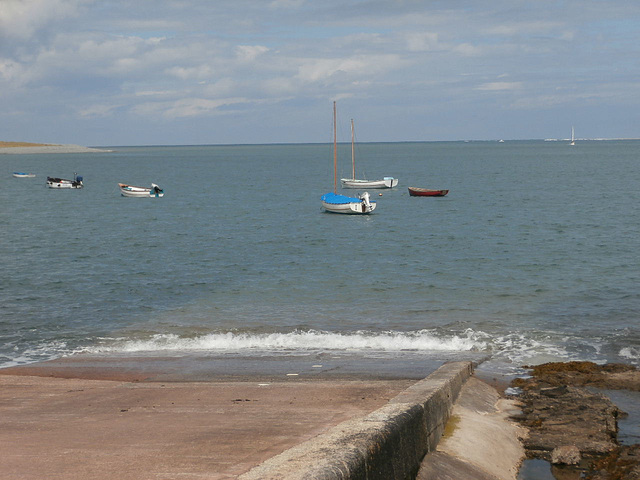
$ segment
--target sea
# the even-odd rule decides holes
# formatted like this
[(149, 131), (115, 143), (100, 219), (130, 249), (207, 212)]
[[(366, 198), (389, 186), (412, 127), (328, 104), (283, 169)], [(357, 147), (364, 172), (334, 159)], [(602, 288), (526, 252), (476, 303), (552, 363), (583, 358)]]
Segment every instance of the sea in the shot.
[[(0, 155), (0, 368), (83, 354), (180, 356), (194, 354), (237, 356), (332, 354), (365, 358), (445, 360), (480, 358), (486, 371), (507, 376), (521, 374), (523, 366), (551, 361), (640, 362), (640, 140), (581, 141), (570, 147), (567, 141), (506, 141), (359, 143), (356, 149), (356, 176), (373, 179), (391, 176), (400, 179), (397, 188), (369, 191), (378, 208), (369, 216), (324, 213), (319, 197), (334, 188), (333, 144), (302, 144), (104, 147), (105, 153)], [(119, 194), (118, 182), (147, 186), (155, 182), (165, 190), (164, 198), (125, 198)], [(45, 184), (47, 176), (72, 178), (75, 172), (84, 178), (83, 190), (50, 190)], [(350, 144), (338, 145), (338, 178), (351, 176)], [(446, 197), (409, 197), (407, 186), (450, 190)], [(36, 173), (36, 178), (13, 178), (13, 171)]]

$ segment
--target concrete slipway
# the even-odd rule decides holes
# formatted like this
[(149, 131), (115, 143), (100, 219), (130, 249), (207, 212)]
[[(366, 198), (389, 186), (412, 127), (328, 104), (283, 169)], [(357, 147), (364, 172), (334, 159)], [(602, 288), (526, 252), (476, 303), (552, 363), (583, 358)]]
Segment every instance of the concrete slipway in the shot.
[[(525, 453), (517, 437), (524, 432), (507, 420), (508, 412), (515, 406), (500, 398), (495, 389), (472, 377), (472, 362), (454, 362), (443, 365), (435, 372), (393, 398), (388, 404), (366, 416), (342, 423), (330, 431), (270, 459), (238, 478), (244, 480), (284, 479), (289, 480), (378, 480), (402, 479), (435, 480), (481, 480), (514, 479)], [(444, 439), (439, 452), (435, 450), (453, 411), (455, 427), (452, 434)]]
[[(448, 362), (422, 380), (328, 376), (306, 381), (297, 376), (252, 377), (245, 374), (185, 379), (181, 361), (169, 359), (147, 363), (138, 360), (73, 358), (0, 370), (0, 479), (23, 480), (58, 478), (69, 480), (207, 479), (212, 480), (393, 480), (397, 479), (442, 480), (514, 479), (523, 453), (518, 440), (519, 431), (506, 419), (508, 410), (496, 391), (472, 376), (472, 362)], [(447, 434), (440, 440), (450, 417)]]

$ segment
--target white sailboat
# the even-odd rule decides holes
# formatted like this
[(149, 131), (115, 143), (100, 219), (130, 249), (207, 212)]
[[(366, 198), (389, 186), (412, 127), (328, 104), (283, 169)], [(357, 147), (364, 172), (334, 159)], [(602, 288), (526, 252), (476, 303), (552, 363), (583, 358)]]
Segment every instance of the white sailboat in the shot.
[(345, 178), (341, 179), (342, 188), (369, 188), (373, 189), (392, 188), (398, 185), (398, 179), (391, 177), (385, 177), (381, 180), (374, 180), (356, 179), (355, 170), (355, 159), (354, 124), (352, 118), (351, 123), (351, 129), (352, 143), (351, 147), (352, 165), (352, 178), (349, 179)]
[(370, 197), (367, 191), (357, 197), (350, 197), (343, 195), (337, 193), (337, 137), (336, 114), (336, 103), (334, 100), (333, 107), (334, 147), (334, 188), (333, 192), (329, 192), (321, 196), (322, 205), (325, 211), (333, 213), (356, 214), (368, 214), (374, 211), (377, 205), (375, 201), (370, 201)]
[(574, 132), (574, 128), (572, 125), (571, 132), (571, 141), (569, 145), (571, 146), (575, 146), (575, 139)]

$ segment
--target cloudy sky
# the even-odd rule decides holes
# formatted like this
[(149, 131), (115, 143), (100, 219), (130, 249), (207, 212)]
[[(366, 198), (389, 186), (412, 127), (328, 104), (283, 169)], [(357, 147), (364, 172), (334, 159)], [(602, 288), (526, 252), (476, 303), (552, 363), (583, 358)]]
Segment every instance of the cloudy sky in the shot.
[(340, 121), (355, 118), (358, 141), (567, 138), (573, 124), (579, 138), (640, 138), (640, 2), (633, 0), (99, 0), (0, 0), (0, 140), (107, 145), (274, 143), (330, 142), (331, 138), (331, 104), (337, 99)]

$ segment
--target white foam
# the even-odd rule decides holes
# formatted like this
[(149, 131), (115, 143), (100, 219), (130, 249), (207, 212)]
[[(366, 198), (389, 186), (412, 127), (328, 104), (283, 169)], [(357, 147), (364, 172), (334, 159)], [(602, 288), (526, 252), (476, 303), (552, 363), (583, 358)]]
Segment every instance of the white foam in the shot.
[[(0, 368), (10, 367), (37, 362), (41, 362), (51, 360), (61, 356), (73, 353), (67, 346), (66, 342), (45, 342), (41, 344), (26, 349), (9, 358), (7, 355), (6, 360), (0, 360)], [(14, 350), (19, 351), (15, 347)]]
[(636, 361), (640, 359), (640, 349), (632, 347), (624, 347), (626, 348), (622, 348), (619, 352), (619, 356), (630, 360), (634, 360)]
[(537, 364), (565, 359), (570, 357), (569, 353), (565, 347), (548, 339), (545, 341), (534, 339), (519, 333), (496, 337), (492, 339), (493, 351), (494, 358), (502, 358), (508, 360), (510, 363), (518, 365), (526, 363), (529, 364)]
[(243, 333), (215, 333), (189, 338), (182, 337), (172, 334), (159, 334), (147, 339), (134, 340), (130, 339), (121, 339), (108, 344), (87, 349), (93, 353), (122, 352), (129, 353), (151, 351), (219, 351), (230, 352), (252, 350), (281, 351), (285, 350), (319, 350), (361, 351), (365, 350), (382, 351), (482, 351), (486, 346), (486, 342), (478, 339), (472, 331), (467, 331), (462, 335), (438, 336), (431, 331), (422, 330), (413, 332), (393, 332), (377, 333), (367, 332), (337, 333), (317, 331), (298, 331), (287, 333), (255, 334)]

